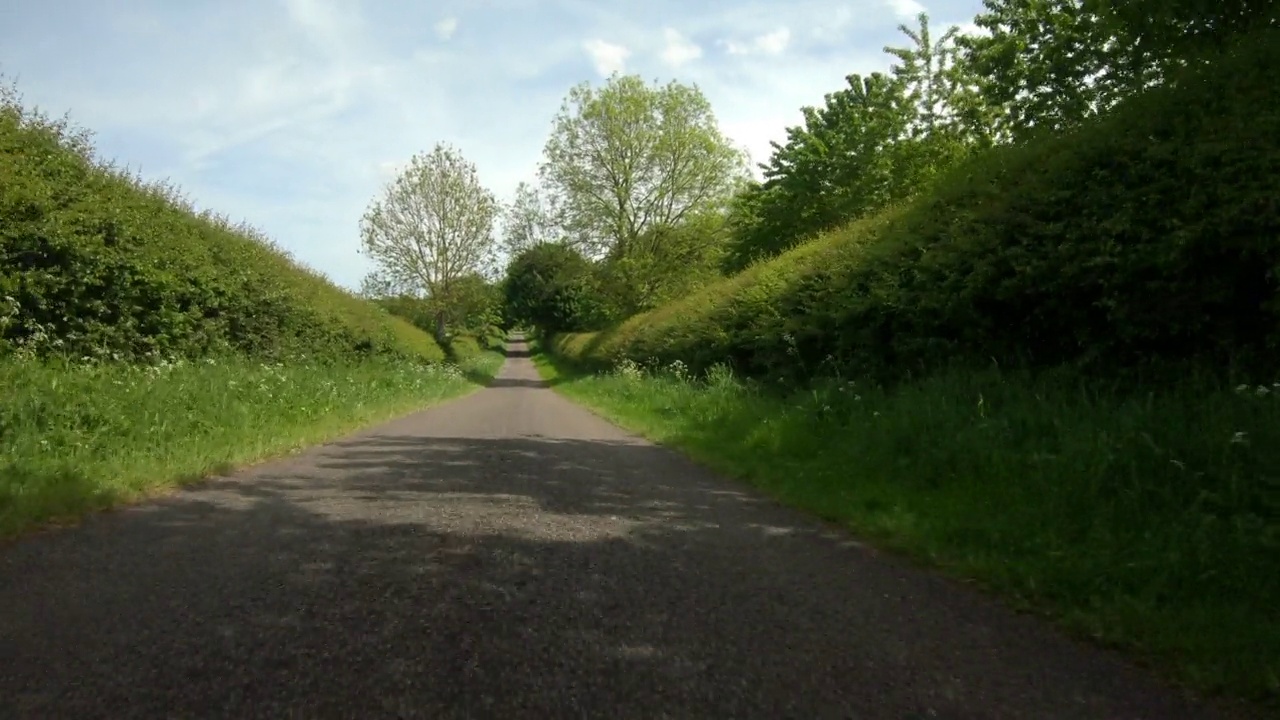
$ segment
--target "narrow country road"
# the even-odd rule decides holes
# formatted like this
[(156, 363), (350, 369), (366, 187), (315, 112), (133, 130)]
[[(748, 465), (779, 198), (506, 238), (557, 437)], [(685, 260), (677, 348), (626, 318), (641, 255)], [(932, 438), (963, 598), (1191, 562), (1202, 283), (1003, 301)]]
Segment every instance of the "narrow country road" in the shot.
[(518, 341), (493, 387), (288, 458), (0, 548), (0, 716), (7, 718), (697, 718), (1177, 719), (1219, 717), (1110, 656), (1064, 640), (1038, 622), (1012, 613), (963, 586), (884, 558), (849, 538), (617, 429), (545, 388)]

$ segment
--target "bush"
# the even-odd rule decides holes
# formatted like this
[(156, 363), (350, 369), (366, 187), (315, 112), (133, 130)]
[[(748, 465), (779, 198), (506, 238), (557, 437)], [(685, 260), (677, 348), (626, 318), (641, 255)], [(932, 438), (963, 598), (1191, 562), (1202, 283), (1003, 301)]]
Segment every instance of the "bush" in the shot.
[(5, 321), (0, 324), (0, 351), (20, 349), (33, 355), (131, 359), (196, 357), (230, 352), (270, 358), (303, 354), (348, 355), (388, 354), (442, 360), (443, 352), (428, 336), (296, 263), (255, 230), (209, 213), (198, 213), (169, 185), (149, 184), (94, 157), (87, 133), (24, 109), (12, 88), (0, 92), (0, 293)]
[(696, 373), (724, 361), (741, 373), (782, 378), (810, 376), (819, 371), (901, 375), (959, 361), (1044, 366), (1067, 363), (1110, 371), (1160, 361), (1258, 369), (1276, 348), (1280, 243), (1280, 92), (1268, 74), (1280, 61), (1280, 33), (1266, 30), (1223, 52), (1214, 64), (1191, 68), (1165, 86), (1132, 98), (1110, 115), (1070, 134), (997, 149), (960, 165), (917, 201), (859, 221), (674, 303), (638, 316), (598, 336), (558, 339), (556, 348), (583, 362), (612, 365), (622, 358), (686, 361)]

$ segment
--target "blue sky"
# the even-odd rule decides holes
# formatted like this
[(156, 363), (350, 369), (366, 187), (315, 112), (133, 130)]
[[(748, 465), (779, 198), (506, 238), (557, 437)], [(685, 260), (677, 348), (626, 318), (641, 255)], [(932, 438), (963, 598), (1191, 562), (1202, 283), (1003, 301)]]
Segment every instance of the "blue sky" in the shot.
[(406, 159), (445, 140), (476, 164), (482, 181), (505, 201), (520, 180), (533, 180), (551, 122), (571, 86), (582, 81), (600, 82), (613, 70), (640, 73), (646, 80), (696, 82), (710, 100), (723, 131), (761, 163), (770, 155), (770, 140), (784, 140), (786, 127), (800, 122), (800, 106), (822, 104), (823, 94), (843, 87), (845, 75), (888, 68), (884, 45), (902, 43), (897, 26), (925, 8), (937, 33), (947, 24), (969, 25), (982, 0), (798, 0), (590, 2), (586, 0), (179, 0), (48, 0), (0, 6), (0, 73), (16, 82), (25, 102), (94, 130), (98, 152), (153, 179), (169, 178), (196, 203), (259, 227), (303, 262), (353, 290), (371, 266), (359, 253), (359, 216)]

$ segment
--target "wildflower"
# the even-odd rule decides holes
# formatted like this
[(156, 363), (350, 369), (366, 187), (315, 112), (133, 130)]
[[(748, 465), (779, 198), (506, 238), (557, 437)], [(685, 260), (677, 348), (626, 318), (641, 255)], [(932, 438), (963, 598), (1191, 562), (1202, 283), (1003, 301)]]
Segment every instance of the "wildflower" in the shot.
[(642, 368), (636, 363), (628, 358), (624, 358), (614, 367), (614, 374), (624, 379), (631, 380), (639, 379), (643, 374)]
[(687, 378), (688, 372), (687, 366), (681, 360), (677, 359), (670, 363), (667, 367), (667, 372), (679, 380), (683, 380)]

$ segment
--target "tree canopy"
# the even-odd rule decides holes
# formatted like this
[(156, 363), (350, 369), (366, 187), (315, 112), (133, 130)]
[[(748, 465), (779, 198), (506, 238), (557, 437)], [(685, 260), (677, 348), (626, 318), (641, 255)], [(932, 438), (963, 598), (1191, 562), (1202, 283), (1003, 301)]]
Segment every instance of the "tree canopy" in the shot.
[(553, 123), (540, 168), (540, 178), (560, 208), (559, 222), (568, 237), (593, 255), (602, 255), (632, 242), (652, 229), (673, 226), (701, 205), (716, 202), (731, 192), (735, 179), (745, 174), (745, 156), (721, 134), (708, 100), (697, 87), (673, 81), (663, 85), (647, 86), (638, 75), (614, 75), (599, 89), (583, 83), (572, 88)]
[(362, 247), (378, 266), (364, 286), (381, 294), (424, 295), (433, 306), (437, 335), (443, 337), (447, 321), (457, 318), (463, 303), (463, 278), (486, 271), (492, 261), (495, 242), (492, 226), (499, 210), (495, 195), (480, 183), (475, 166), (449, 145), (437, 144), (431, 153), (412, 156), (408, 166), (385, 189), (382, 197), (373, 201), (361, 220)]

